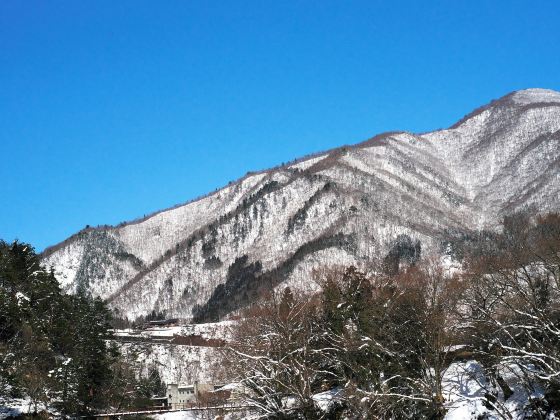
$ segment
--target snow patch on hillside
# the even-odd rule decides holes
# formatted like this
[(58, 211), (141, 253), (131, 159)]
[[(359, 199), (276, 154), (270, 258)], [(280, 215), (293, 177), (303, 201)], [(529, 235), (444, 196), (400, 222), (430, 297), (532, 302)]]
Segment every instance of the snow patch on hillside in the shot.
[(307, 169), (322, 160), (327, 156), (323, 155), (321, 156), (305, 160), (296, 164), (289, 166), (289, 168), (297, 168), (301, 170), (303, 170)]

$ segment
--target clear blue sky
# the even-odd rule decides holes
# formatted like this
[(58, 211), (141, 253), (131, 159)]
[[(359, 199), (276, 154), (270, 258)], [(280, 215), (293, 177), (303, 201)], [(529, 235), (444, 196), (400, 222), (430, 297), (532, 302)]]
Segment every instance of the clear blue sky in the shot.
[(0, 1), (0, 239), (30, 241), (38, 250), (62, 240), (86, 225), (114, 224), (182, 202), (220, 187), (252, 170), (263, 169), (305, 154), (360, 141), (384, 131), (399, 129), (419, 132), (449, 126), (472, 109), (513, 90), (536, 86), (560, 90), (560, 1), (546, 1), (262, 1), (71, 1)]

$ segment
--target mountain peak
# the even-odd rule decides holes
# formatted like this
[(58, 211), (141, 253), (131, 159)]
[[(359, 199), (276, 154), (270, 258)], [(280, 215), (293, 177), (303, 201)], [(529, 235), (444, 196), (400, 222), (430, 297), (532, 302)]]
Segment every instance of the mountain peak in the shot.
[(531, 88), (514, 92), (506, 97), (511, 100), (517, 104), (523, 105), (527, 105), (535, 103), (547, 103), (556, 102), (560, 103), (560, 92), (548, 89), (536, 88)]
[(500, 108), (512, 108), (523, 107), (532, 105), (537, 106), (540, 104), (560, 104), (560, 92), (548, 89), (538, 88), (529, 88), (512, 92), (500, 98), (492, 100), (487, 104), (476, 109), (465, 116), (450, 127), (452, 129), (457, 128), (467, 121), (485, 111)]

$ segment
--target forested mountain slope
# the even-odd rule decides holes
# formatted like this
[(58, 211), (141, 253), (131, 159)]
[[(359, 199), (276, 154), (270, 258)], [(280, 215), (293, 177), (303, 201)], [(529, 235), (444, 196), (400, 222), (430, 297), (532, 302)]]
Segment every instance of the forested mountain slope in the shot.
[(44, 252), (43, 263), (53, 267), (64, 289), (71, 292), (82, 289), (105, 299), (124, 316), (132, 318), (155, 311), (198, 320), (215, 319), (246, 304), (262, 290), (287, 282), (296, 287), (312, 288), (310, 272), (313, 267), (334, 264), (354, 264), (359, 266), (383, 259), (395, 265), (402, 259), (415, 260), (422, 253), (440, 251), (448, 233), (494, 228), (503, 216), (521, 210), (540, 212), (560, 210), (560, 93), (541, 88), (515, 92), (476, 110), (448, 129), (422, 134), (400, 132), (383, 134), (356, 145), (339, 148), (271, 170), (251, 174), (204, 198), (119, 226), (86, 229)]

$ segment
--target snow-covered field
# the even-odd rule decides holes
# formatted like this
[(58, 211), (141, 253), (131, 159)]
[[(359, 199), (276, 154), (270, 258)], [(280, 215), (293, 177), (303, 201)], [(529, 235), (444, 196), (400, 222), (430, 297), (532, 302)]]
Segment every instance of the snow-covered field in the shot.
[(31, 414), (36, 412), (47, 411), (52, 415), (56, 415), (56, 413), (51, 410), (47, 409), (44, 405), (40, 403), (36, 404), (29, 399), (13, 399), (9, 401), (4, 401), (0, 400), (0, 420), (9, 418), (16, 417), (23, 414)]

